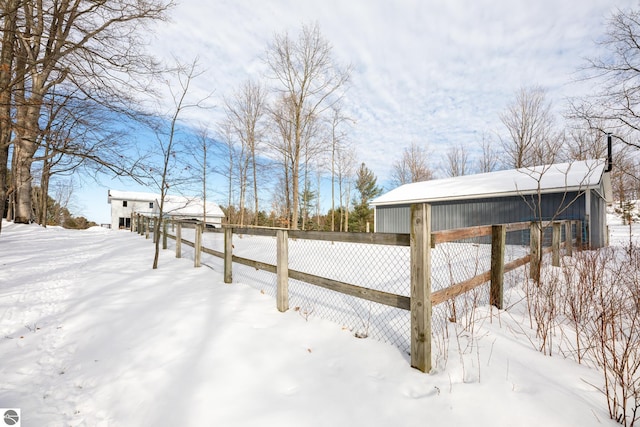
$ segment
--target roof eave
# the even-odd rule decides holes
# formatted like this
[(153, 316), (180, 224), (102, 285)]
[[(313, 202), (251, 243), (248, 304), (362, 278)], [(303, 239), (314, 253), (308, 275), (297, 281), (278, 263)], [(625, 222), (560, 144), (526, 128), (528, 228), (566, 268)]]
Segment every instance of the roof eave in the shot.
[(371, 202), (372, 207), (395, 205), (403, 205), (417, 203), (435, 203), (445, 201), (455, 201), (481, 199), (492, 198), (499, 198), (515, 196), (525, 196), (538, 194), (544, 194), (564, 192), (566, 193), (573, 192), (581, 192), (590, 189), (598, 188), (598, 185), (586, 185), (582, 186), (548, 188), (539, 190), (537, 189), (517, 191), (487, 193), (472, 195), (465, 195), (425, 199), (413, 199), (397, 200), (386, 202)]

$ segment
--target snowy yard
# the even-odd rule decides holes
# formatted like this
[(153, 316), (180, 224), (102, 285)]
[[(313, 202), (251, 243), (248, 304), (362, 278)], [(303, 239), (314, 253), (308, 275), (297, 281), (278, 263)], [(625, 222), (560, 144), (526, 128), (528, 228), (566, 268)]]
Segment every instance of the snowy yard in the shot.
[[(509, 291), (510, 307), (502, 313), (484, 306), (475, 313), (477, 324), (473, 336), (452, 324), (449, 342), (442, 344), (446, 363), (429, 375), (410, 368), (407, 355), (393, 346), (370, 339), (356, 339), (350, 330), (312, 315), (306, 319), (294, 310), (279, 314), (272, 297), (238, 280), (230, 286), (223, 283), (222, 271), (206, 267), (193, 269), (191, 259), (175, 259), (173, 251), (162, 251), (159, 270), (151, 270), (153, 251), (151, 242), (133, 233), (100, 229), (77, 231), (4, 223), (0, 244), (0, 408), (21, 408), (23, 426), (170, 426), (174, 425), (275, 426), (455, 426), (560, 426), (619, 425), (609, 419), (605, 399), (595, 387), (603, 383), (601, 372), (558, 355), (549, 358), (535, 349), (522, 289), (517, 287)], [(614, 227), (611, 244), (628, 243), (628, 227)]]

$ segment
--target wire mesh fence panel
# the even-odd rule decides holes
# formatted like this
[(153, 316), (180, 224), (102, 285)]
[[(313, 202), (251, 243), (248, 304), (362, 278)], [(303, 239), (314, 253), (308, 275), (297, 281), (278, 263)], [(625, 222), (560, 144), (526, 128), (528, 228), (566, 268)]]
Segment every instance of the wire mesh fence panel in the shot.
[(491, 269), (491, 244), (486, 242), (486, 237), (478, 237), (480, 238), (467, 239), (463, 242), (450, 242), (438, 244), (431, 252), (432, 266), (432, 290), (435, 291), (449, 287), (455, 284), (471, 278)]
[[(406, 246), (382, 245), (288, 238), (288, 269), (290, 270), (359, 287), (409, 297), (411, 274), (410, 248)], [(492, 235), (488, 235), (438, 243), (431, 250), (431, 290), (438, 293), (439, 302), (432, 308), (432, 334), (438, 343), (447, 332), (449, 322), (455, 322), (465, 328), (472, 328), (476, 309), (490, 304), (490, 277), (492, 262)], [(335, 322), (358, 337), (370, 337), (396, 346), (405, 353), (410, 353), (411, 311), (392, 307), (325, 288), (326, 283), (309, 278), (316, 285), (289, 278), (289, 307), (306, 319), (315, 316)], [(507, 232), (504, 241), (504, 264), (509, 267), (504, 275), (504, 290), (517, 285), (528, 277), (531, 229), (527, 226), (521, 229)], [(272, 236), (233, 233), (233, 255), (272, 266), (277, 264), (277, 238)], [(237, 263), (233, 263), (233, 283), (247, 284), (275, 298), (277, 278), (274, 273)], [(202, 245), (217, 252), (224, 253), (224, 232), (204, 232)], [(569, 229), (572, 237), (583, 232), (582, 227), (573, 224), (569, 227), (555, 227), (561, 243), (567, 242)], [(554, 226), (550, 224), (542, 229), (541, 240), (542, 248), (552, 246)], [(223, 260), (211, 255), (203, 255), (204, 261), (215, 270), (223, 270)], [(183, 227), (182, 238), (191, 242), (195, 241), (195, 230), (191, 227)], [(182, 245), (183, 257), (193, 257), (194, 249), (188, 245)], [(461, 290), (440, 292), (455, 285)], [(541, 262), (548, 263), (551, 255), (546, 254)]]
[(275, 266), (277, 259), (277, 242), (275, 237), (265, 236), (258, 236), (243, 234), (233, 234), (233, 254), (240, 257), (246, 258)]
[[(289, 239), (289, 269), (330, 279), (369, 289), (378, 290), (398, 295), (410, 296), (410, 253), (408, 247), (297, 239)], [(295, 280), (289, 280), (290, 306), (300, 311), (301, 315), (311, 312), (318, 316), (335, 322), (359, 337), (367, 336), (395, 345), (405, 352), (409, 352), (410, 316), (408, 311), (369, 301)]]
[[(232, 235), (233, 251), (233, 255), (244, 258), (275, 266), (277, 259), (277, 242), (275, 237), (265, 236), (257, 236), (245, 234), (234, 234)], [(234, 283), (246, 284), (274, 298), (276, 297), (276, 274), (237, 263), (233, 263), (233, 279)], [(222, 241), (224, 246), (224, 235)]]
[[(432, 292), (448, 288), (490, 270), (491, 266), (491, 250), (490, 237), (483, 236), (472, 238), (468, 238), (461, 241), (449, 242), (438, 244), (431, 250)], [(445, 333), (447, 322), (456, 322), (470, 312), (471, 307), (480, 303), (480, 298), (487, 304), (489, 299), (488, 286), (483, 285), (470, 292), (466, 292), (457, 297), (434, 306), (432, 310), (432, 328), (433, 334)], [(481, 293), (478, 289), (484, 290), (483, 295), (478, 295)]]
[[(432, 261), (432, 292), (442, 290), (472, 279), (480, 275), (491, 272), (492, 246), (490, 236), (480, 236), (451, 242), (437, 244), (431, 253)], [(432, 312), (432, 330), (434, 335), (441, 334), (446, 334), (448, 323), (452, 322), (461, 323), (464, 328), (472, 327), (476, 310), (479, 306), (486, 306), (490, 304), (490, 275), (486, 274), (482, 283), (463, 293), (434, 306)], [(504, 265), (521, 260), (530, 253), (529, 236), (529, 229), (506, 232), (505, 236), (504, 257)], [(515, 286), (523, 275), (524, 260), (519, 268), (505, 274), (503, 289)]]
[(289, 280), (289, 293), (290, 309), (296, 310), (304, 319), (315, 316), (334, 322), (352, 333), (355, 337), (362, 338), (368, 337), (394, 345), (408, 355), (410, 350), (410, 311), (396, 308), (373, 302), (320, 287), (296, 280)]
[(224, 233), (220, 231), (210, 231), (208, 230), (203, 233), (202, 240), (202, 246), (218, 252), (223, 253), (224, 251)]
[(383, 245), (296, 239), (289, 239), (289, 269), (306, 273), (367, 288), (405, 296), (410, 296), (410, 252), (408, 247)]
[(480, 286), (446, 301), (433, 307), (432, 312), (432, 334), (445, 333), (448, 323), (457, 323), (467, 330), (470, 330), (475, 320), (475, 312), (478, 307), (489, 305), (489, 284)]
[(268, 271), (260, 270), (244, 265), (233, 263), (233, 282), (236, 284), (246, 285), (258, 290), (266, 295), (276, 298), (276, 291), (277, 279), (276, 275)]

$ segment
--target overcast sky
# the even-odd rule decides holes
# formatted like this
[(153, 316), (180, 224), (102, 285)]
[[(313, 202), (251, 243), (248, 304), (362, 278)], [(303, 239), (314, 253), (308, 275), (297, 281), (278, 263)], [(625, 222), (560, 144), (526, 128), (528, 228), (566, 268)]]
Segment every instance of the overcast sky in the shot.
[(585, 58), (599, 54), (596, 41), (602, 39), (608, 18), (618, 8), (638, 7), (638, 2), (629, 0), (465, 0), (312, 0), (226, 0), (206, 1), (184, 0), (171, 12), (171, 22), (157, 26), (151, 50), (168, 61), (174, 56), (186, 63), (197, 57), (205, 73), (195, 81), (194, 97), (215, 91), (212, 103), (218, 105), (217, 109), (193, 119), (210, 121), (212, 129), (220, 112), (221, 98), (237, 88), (240, 82), (248, 78), (261, 78), (264, 74), (263, 54), (275, 33), (288, 32), (294, 37), (304, 23), (318, 23), (322, 34), (332, 44), (335, 60), (352, 66), (351, 86), (346, 99), (347, 112), (357, 123), (349, 132), (351, 141), (358, 150), (358, 161), (364, 161), (384, 183), (390, 177), (392, 163), (411, 142), (428, 143), (437, 155), (432, 166), (439, 166), (441, 156), (450, 144), (478, 145), (483, 131), (493, 135), (503, 131), (499, 117), (520, 87), (534, 85), (542, 86), (559, 112), (567, 97), (583, 94), (589, 86), (576, 81)]
[(318, 23), (322, 34), (331, 43), (336, 61), (353, 66), (351, 85), (346, 101), (349, 114), (358, 122), (350, 132), (352, 141), (359, 149), (361, 159), (383, 179), (390, 174), (390, 156), (412, 142), (429, 143), (437, 151), (452, 143), (477, 145), (482, 132), (502, 132), (499, 116), (520, 87), (537, 84), (545, 88), (558, 111), (562, 108), (566, 97), (582, 93), (586, 85), (576, 83), (577, 71), (587, 57), (598, 54), (596, 41), (602, 38), (607, 20), (615, 9), (638, 6), (635, 0), (563, 0), (509, 1), (359, 0), (243, 0), (203, 1), (183, 0), (171, 14), (171, 23), (160, 25), (155, 43), (158, 55), (174, 55), (185, 62), (199, 56), (201, 66), (208, 71), (196, 82), (203, 94), (215, 90), (214, 102), (237, 87), (245, 78), (260, 78), (264, 73), (263, 57), (266, 47), (276, 33), (297, 34), (303, 23)]

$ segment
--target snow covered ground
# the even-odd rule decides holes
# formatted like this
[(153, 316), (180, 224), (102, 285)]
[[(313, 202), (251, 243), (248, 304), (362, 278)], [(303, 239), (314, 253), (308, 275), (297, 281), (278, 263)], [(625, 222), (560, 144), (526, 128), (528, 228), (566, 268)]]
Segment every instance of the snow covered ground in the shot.
[[(447, 361), (429, 375), (410, 368), (407, 356), (395, 347), (370, 339), (358, 339), (339, 325), (293, 311), (279, 314), (271, 297), (242, 283), (223, 284), (222, 272), (205, 266), (196, 270), (191, 259), (175, 259), (173, 251), (162, 251), (159, 270), (151, 270), (153, 251), (151, 242), (133, 233), (96, 228), (82, 231), (4, 223), (0, 240), (0, 408), (21, 408), (22, 426), (300, 426), (563, 426), (618, 425), (609, 419), (604, 396), (595, 388), (603, 383), (599, 371), (558, 355), (549, 358), (536, 350), (520, 288), (510, 289), (508, 310), (500, 312), (481, 307), (476, 314), (477, 324), (473, 334), (451, 324), (449, 341), (440, 340)], [(630, 228), (612, 223), (612, 244), (628, 245)]]

